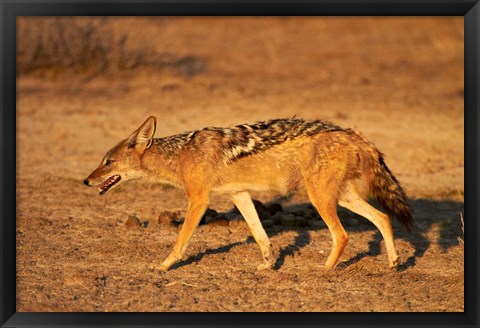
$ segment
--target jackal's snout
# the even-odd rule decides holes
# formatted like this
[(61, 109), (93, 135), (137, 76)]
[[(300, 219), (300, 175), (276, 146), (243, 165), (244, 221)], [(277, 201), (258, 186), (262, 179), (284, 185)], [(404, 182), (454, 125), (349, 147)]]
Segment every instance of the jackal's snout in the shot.
[(83, 183), (87, 186), (91, 187), (90, 183), (88, 179), (88, 178), (84, 180)]

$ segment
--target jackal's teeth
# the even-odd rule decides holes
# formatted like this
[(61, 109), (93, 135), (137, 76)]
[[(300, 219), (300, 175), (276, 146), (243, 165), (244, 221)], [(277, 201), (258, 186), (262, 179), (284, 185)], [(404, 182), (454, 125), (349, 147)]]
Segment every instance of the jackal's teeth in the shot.
[(107, 179), (98, 189), (99, 190), (101, 195), (102, 195), (107, 192), (110, 188), (118, 182), (121, 178), (119, 175), (114, 175)]

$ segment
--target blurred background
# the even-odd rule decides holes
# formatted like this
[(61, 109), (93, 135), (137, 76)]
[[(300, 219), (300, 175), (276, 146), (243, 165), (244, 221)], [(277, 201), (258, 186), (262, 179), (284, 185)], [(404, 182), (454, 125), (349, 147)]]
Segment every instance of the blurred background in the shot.
[[(463, 17), (444, 17), (379, 17), (369, 18), (347, 17), (20, 17), (17, 24), (18, 126), (20, 174), (25, 153), (25, 166), (35, 156), (55, 158), (55, 167), (79, 180), (105, 150), (132, 131), (150, 114), (159, 116), (158, 137), (214, 125), (225, 126), (278, 117), (298, 116), (329, 120), (342, 126), (357, 128), (385, 152), (395, 171), (408, 181), (408, 189), (420, 195), (455, 192), (463, 186)], [(47, 170), (53, 162), (40, 160), (37, 168)], [(420, 172), (425, 180), (421, 187), (416, 186)]]

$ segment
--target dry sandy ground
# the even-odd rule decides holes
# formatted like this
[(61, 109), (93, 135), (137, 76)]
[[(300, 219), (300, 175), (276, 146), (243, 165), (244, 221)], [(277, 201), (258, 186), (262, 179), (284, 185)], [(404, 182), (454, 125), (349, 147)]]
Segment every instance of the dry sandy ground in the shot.
[[(196, 18), (120, 19), (106, 21), (117, 31), (129, 32), (131, 45), (147, 45), (178, 60), (173, 64), (98, 75), (44, 72), (20, 76), (17, 86), (17, 311), (464, 311), (464, 250), (457, 238), (461, 235), (464, 181), (463, 68), (463, 18)], [(145, 270), (148, 263), (162, 261), (169, 253), (177, 235), (177, 228), (157, 222), (163, 210), (184, 210), (187, 203), (182, 190), (132, 181), (103, 197), (81, 183), (98, 164), (110, 147), (130, 134), (150, 114), (158, 116), (156, 136), (165, 136), (208, 126), (224, 126), (293, 115), (330, 120), (342, 126), (357, 128), (385, 154), (388, 165), (403, 185), (409, 197), (417, 227), (413, 233), (407, 233), (394, 221), (394, 230), (402, 263), (398, 271), (389, 271), (384, 244), (378, 231), (367, 221), (343, 210), (341, 215), (350, 239), (337, 270), (330, 272), (321, 269), (332, 246), (327, 228), (272, 225), (266, 229), (271, 239), (277, 260), (273, 271), (255, 271), (262, 258), (245, 225), (203, 225), (196, 231), (183, 261), (164, 274)], [(305, 190), (288, 197), (264, 193), (253, 195), (267, 205), (272, 201), (282, 203), (284, 216), (291, 212), (301, 217), (309, 208)], [(212, 196), (210, 207), (224, 213), (233, 207), (224, 196)], [(138, 227), (127, 227), (125, 223), (132, 214), (143, 223)]]

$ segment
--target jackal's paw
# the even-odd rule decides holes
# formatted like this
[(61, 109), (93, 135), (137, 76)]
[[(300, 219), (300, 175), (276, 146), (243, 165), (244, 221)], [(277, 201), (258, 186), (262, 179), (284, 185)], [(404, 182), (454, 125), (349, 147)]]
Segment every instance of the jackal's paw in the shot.
[(154, 271), (167, 272), (169, 268), (170, 267), (164, 266), (166, 265), (151, 264), (147, 267), (151, 270)]
[(336, 265), (326, 264), (321, 267), (326, 271), (332, 271), (337, 267)]
[(391, 260), (389, 261), (389, 265), (390, 269), (394, 269), (398, 268), (399, 262), (399, 258), (395, 258), (397, 259)]
[(260, 270), (272, 269), (273, 265), (274, 265), (273, 261), (268, 261), (270, 262), (265, 262), (261, 264), (257, 267), (257, 270), (262, 271)]

